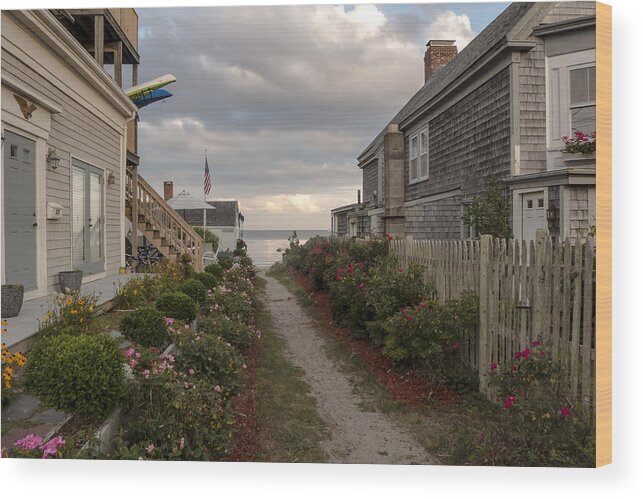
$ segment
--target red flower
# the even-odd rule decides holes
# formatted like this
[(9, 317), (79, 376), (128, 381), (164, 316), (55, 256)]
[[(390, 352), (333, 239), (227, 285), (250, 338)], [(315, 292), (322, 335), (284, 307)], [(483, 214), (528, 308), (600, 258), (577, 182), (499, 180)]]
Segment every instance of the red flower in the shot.
[(528, 359), (531, 352), (532, 351), (528, 348), (527, 348), (521, 352), (521, 354), (524, 359)]
[(427, 304), (425, 303), (421, 303), (420, 306), (422, 308), (426, 308), (427, 306)]
[(411, 315), (407, 315), (406, 317), (407, 321), (412, 321), (413, 319)]
[(365, 284), (363, 283), (361, 283), (358, 285), (359, 289), (363, 289), (365, 286)]
[(503, 403), (505, 409), (510, 409), (513, 405), (516, 399), (516, 397), (512, 395), (510, 395), (505, 399), (504, 404)]
[(522, 352), (519, 351), (514, 354), (514, 358), (518, 359), (522, 357)]
[(388, 241), (389, 239), (389, 241), (393, 239), (393, 237), (389, 234), (387, 232), (386, 237)]
[(511, 365), (511, 369), (512, 371), (516, 371), (518, 369), (516, 365)]
[(498, 365), (497, 363), (493, 362), (490, 365), (490, 369), (493, 370), (497, 369)]
[(407, 309), (406, 307), (401, 307), (400, 310), (400, 312), (405, 313)]
[(532, 346), (534, 347), (538, 347), (540, 344), (541, 343), (537, 340), (536, 340), (532, 342)]
[(459, 342), (453, 342), (451, 345), (451, 349), (453, 350), (457, 350), (461, 347), (460, 346)]
[(571, 413), (571, 409), (566, 406), (563, 406), (559, 411), (560, 415), (563, 417), (568, 417)]

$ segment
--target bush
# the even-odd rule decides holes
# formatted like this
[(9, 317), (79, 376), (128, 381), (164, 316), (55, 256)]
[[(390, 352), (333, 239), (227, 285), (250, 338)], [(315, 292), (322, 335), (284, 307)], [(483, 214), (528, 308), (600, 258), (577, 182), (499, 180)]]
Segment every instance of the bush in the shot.
[(209, 307), (208, 313), (216, 315), (221, 314), (244, 323), (250, 323), (254, 315), (254, 310), (252, 304), (252, 296), (244, 291), (238, 291), (222, 286), (214, 289), (209, 299), (211, 304)]
[(26, 367), (25, 376), (27, 387), (46, 404), (66, 412), (72, 412), (86, 417), (101, 418), (107, 415), (117, 404), (123, 392), (125, 383), (122, 355), (115, 340), (105, 335), (89, 336), (83, 335), (79, 336), (61, 335), (40, 340), (32, 352)]
[(182, 330), (172, 338), (182, 354), (177, 357), (177, 365), (186, 372), (193, 370), (199, 375), (203, 376), (213, 385), (218, 385), (225, 396), (236, 393), (240, 386), (240, 376), (243, 363), (241, 355), (233, 346), (222, 338), (217, 336), (196, 334), (190, 331)]
[(253, 327), (239, 321), (231, 319), (224, 315), (216, 315), (214, 316), (204, 317), (199, 319), (198, 328), (199, 332), (206, 336), (219, 336), (236, 348), (243, 350), (249, 347), (258, 333)]
[(180, 321), (191, 322), (195, 319), (198, 313), (198, 304), (189, 296), (181, 292), (163, 293), (158, 299), (156, 303), (156, 307), (164, 316), (173, 318)]
[(159, 311), (151, 307), (143, 307), (127, 315), (121, 320), (120, 327), (122, 333), (124, 337), (133, 342), (148, 347), (162, 347), (169, 342), (169, 336), (167, 330), (167, 326), (163, 314)]
[(220, 267), (224, 270), (227, 270), (231, 268), (234, 263), (233, 257), (231, 256), (221, 256), (220, 252), (218, 263)]
[(201, 460), (210, 461), (222, 459), (228, 455), (232, 444), (232, 428), (234, 416), (230, 403), (207, 381), (177, 373), (174, 369), (170, 368), (147, 376), (137, 376), (131, 385), (123, 405), (127, 421), (124, 433), (125, 440), (110, 458), (173, 460)]
[(204, 284), (200, 280), (192, 278), (193, 279), (188, 279), (179, 285), (178, 291), (184, 293), (190, 297), (196, 302), (201, 305), (205, 303), (207, 295), (207, 290)]
[(211, 290), (217, 286), (219, 280), (212, 274), (208, 272), (203, 272), (195, 275), (194, 278), (198, 280), (205, 286), (206, 290)]
[(38, 333), (40, 337), (52, 336), (62, 334), (79, 334), (90, 332), (93, 320), (96, 316), (96, 306), (98, 299), (94, 294), (90, 294), (82, 295), (78, 292), (63, 294), (59, 294), (55, 297), (53, 309), (49, 310), (40, 326)]
[(219, 281), (223, 278), (223, 268), (217, 263), (213, 263), (208, 265), (204, 268), (204, 272), (208, 273), (212, 275)]
[(158, 294), (159, 288), (158, 278), (156, 276), (146, 275), (141, 278), (134, 278), (129, 280), (120, 286), (114, 300), (116, 308), (123, 309), (133, 309), (153, 301)]

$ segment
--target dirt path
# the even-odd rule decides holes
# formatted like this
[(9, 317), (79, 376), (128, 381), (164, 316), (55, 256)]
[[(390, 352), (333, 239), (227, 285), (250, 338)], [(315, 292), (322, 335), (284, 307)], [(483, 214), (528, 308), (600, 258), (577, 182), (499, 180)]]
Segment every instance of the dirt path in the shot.
[(319, 414), (329, 427), (331, 438), (321, 444), (330, 457), (330, 462), (337, 463), (425, 464), (438, 464), (437, 460), (426, 451), (408, 432), (384, 413), (364, 411), (360, 406), (361, 398), (353, 393), (353, 389), (347, 376), (339, 370), (325, 352), (324, 346), (327, 339), (317, 331), (312, 320), (298, 303), (295, 297), (278, 281), (264, 274), (267, 284), (266, 307), (271, 315), (275, 329), (287, 342), (290, 353), (290, 361), (305, 371), (305, 378), (316, 400)]

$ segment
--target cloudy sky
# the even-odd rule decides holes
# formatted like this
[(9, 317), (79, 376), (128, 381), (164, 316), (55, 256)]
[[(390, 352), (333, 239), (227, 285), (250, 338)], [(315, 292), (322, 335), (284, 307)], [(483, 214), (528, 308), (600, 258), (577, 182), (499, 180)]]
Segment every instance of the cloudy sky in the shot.
[(204, 152), (207, 147), (213, 186), (210, 199), (240, 199), (247, 229), (328, 229), (330, 208), (356, 201), (356, 192), (361, 186), (361, 172), (356, 166), (356, 157), (423, 83), (423, 56), (426, 42), (432, 38), (455, 39), (460, 50), (507, 6), (506, 2), (505, 3), (435, 4), (333, 6), (329, 5), (139, 9), (140, 82), (171, 72), (178, 80), (166, 88), (175, 95), (166, 101), (141, 109), (139, 131), (140, 173), (161, 193), (163, 180), (174, 180), (176, 193), (183, 189), (202, 197)]

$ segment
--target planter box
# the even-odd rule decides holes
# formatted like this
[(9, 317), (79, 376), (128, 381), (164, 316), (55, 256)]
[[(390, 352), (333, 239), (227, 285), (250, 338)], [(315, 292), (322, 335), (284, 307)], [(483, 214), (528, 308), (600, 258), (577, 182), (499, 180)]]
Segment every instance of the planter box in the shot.
[(590, 166), (595, 167), (596, 163), (596, 153), (594, 153), (587, 155), (579, 153), (571, 154), (573, 153), (562, 153), (561, 158), (563, 162), (570, 166), (576, 167), (581, 166)]
[(19, 315), (23, 303), (24, 293), (24, 286), (20, 284), (6, 284), (1, 286), (1, 291), (2, 295), (1, 302), (1, 314), (3, 319), (15, 317)]
[(83, 272), (81, 271), (64, 271), (58, 273), (59, 279), (59, 285), (61, 292), (65, 293), (77, 291), (80, 291), (82, 282)]

